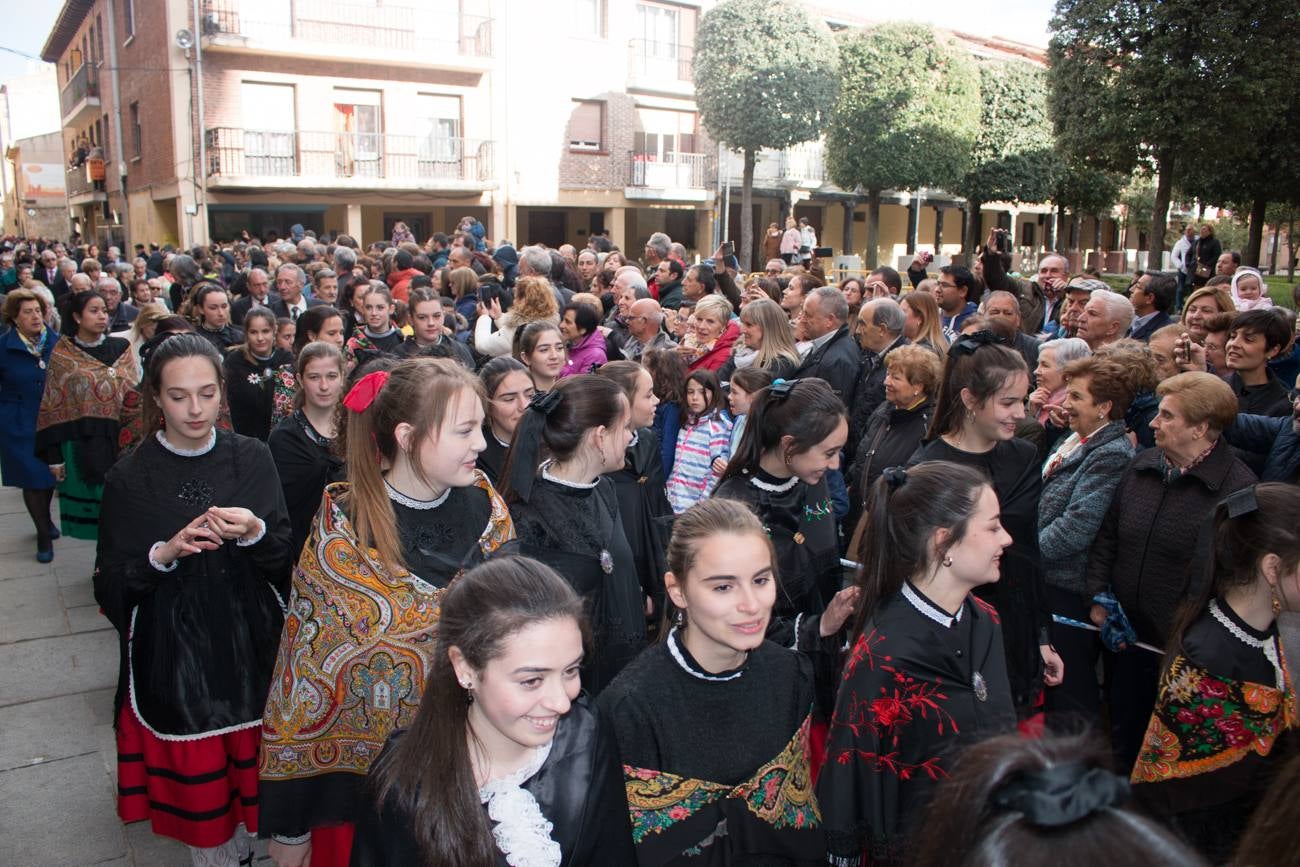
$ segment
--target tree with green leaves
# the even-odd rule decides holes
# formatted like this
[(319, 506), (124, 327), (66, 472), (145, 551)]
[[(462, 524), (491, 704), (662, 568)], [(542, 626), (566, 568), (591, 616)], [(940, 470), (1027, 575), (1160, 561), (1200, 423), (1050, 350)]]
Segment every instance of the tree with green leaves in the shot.
[(942, 40), (927, 26), (905, 23), (892, 23), (840, 38), (840, 90), (827, 134), (826, 159), (830, 178), (844, 190), (865, 190), (869, 205), (867, 265), (874, 268), (878, 260), (880, 196), (887, 189), (916, 190), (922, 187), (957, 188), (970, 169), (972, 149), (976, 142), (981, 112), (979, 74), (969, 54)]
[(1239, 189), (1242, 184), (1224, 165), (1216, 143), (1234, 148), (1234, 167), (1248, 168), (1260, 158), (1243, 142), (1286, 141), (1272, 128), (1280, 111), (1295, 104), (1295, 87), (1277, 86), (1274, 71), (1294, 71), (1296, 46), (1300, 44), (1294, 0), (1219, 0), (1209, 4), (1196, 0), (1057, 0), (1049, 49), (1049, 103), (1059, 144), (1072, 161), (1128, 176), (1141, 167), (1155, 174), (1156, 186), (1147, 247), (1151, 263), (1158, 264), (1164, 249), (1167, 215), (1173, 189), (1195, 187), (1186, 180), (1214, 176)]
[[(1066, 212), (1072, 213), (1076, 227), (1084, 217), (1091, 216), (1100, 220), (1111, 208), (1119, 196), (1125, 179), (1115, 173), (1093, 168), (1078, 162), (1058, 157), (1050, 199), (1056, 205), (1059, 234), (1054, 247), (1059, 252), (1078, 249), (1079, 241), (1074, 231), (1067, 232)], [(1150, 218), (1149, 208), (1144, 218)]]
[(751, 213), (754, 170), (757, 152), (766, 148), (778, 149), (818, 138), (834, 105), (837, 84), (835, 44), (826, 25), (811, 18), (800, 4), (773, 4), (764, 0), (725, 0), (703, 14), (696, 37), (694, 75), (697, 103), (703, 125), (713, 139), (743, 154), (741, 241), (738, 251), (742, 270), (750, 271), (754, 246)]
[(985, 60), (978, 63), (982, 109), (969, 170), (953, 191), (967, 198), (970, 215), (962, 249), (967, 252), (975, 250), (982, 241), (979, 215), (983, 203), (992, 201), (1041, 202), (1052, 197), (1058, 160), (1054, 152), (1051, 123), (1047, 110), (1047, 88), (1045, 71), (1026, 62)]

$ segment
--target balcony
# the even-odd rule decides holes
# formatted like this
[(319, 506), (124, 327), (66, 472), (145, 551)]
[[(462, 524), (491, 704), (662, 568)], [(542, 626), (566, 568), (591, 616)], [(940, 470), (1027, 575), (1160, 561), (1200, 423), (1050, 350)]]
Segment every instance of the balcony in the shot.
[(487, 72), (493, 55), (492, 18), (461, 14), (456, 4), (441, 0), (432, 0), (428, 5), (410, 2), (400, 5), (348, 2), (258, 2), (254, 0), (203, 0), (203, 33), (205, 50), (294, 57), (309, 60), (328, 59), (403, 66), (433, 67), (472, 72)]
[(60, 92), (60, 102), (62, 125), (66, 127), (75, 127), (81, 125), (82, 121), (98, 116), (100, 104), (98, 80), (97, 74), (89, 64), (83, 63), (67, 82)]
[[(783, 150), (762, 150), (756, 156), (754, 175), (755, 188), (780, 190), (795, 189), (817, 190), (827, 183), (824, 159), (824, 142), (815, 141), (798, 144)], [(739, 187), (743, 178), (743, 154), (728, 151), (726, 168), (733, 187)]]
[(458, 138), (435, 138), (382, 134), (308, 131), (273, 131), (220, 127), (206, 131), (209, 187), (234, 188), (409, 190), (449, 193), (476, 193), (493, 187), (493, 141)]
[(87, 166), (83, 165), (65, 170), (65, 186), (68, 203), (74, 206), (107, 201), (107, 195), (103, 181), (97, 184), (89, 179)]
[(661, 157), (656, 155), (630, 152), (628, 156), (628, 174), (624, 193), (627, 199), (693, 202), (709, 201), (715, 172), (715, 162), (709, 154), (673, 153)]
[(694, 95), (693, 72), (693, 46), (670, 42), (640, 39), (634, 39), (629, 42), (629, 59), (628, 88), (684, 96)]

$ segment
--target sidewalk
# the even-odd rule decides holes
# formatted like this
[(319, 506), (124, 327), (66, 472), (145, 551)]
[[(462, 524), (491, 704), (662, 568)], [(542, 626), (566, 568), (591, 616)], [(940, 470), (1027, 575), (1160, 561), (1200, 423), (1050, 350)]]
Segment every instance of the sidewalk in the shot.
[(94, 543), (62, 538), (55, 543), (56, 559), (46, 566), (35, 561), (35, 535), (17, 489), (0, 488), (0, 864), (30, 867), (79, 867), (96, 864), (117, 867), (184, 867), (191, 863), (188, 851), (181, 843), (154, 836), (147, 824), (122, 825), (115, 813), (116, 759), (111, 715), (119, 655), (116, 633), (94, 603), (91, 579)]

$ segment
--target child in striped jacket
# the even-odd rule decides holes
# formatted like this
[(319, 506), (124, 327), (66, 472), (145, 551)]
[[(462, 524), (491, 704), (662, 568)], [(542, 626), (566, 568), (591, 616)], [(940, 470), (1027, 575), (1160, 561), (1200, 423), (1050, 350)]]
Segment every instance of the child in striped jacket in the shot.
[(684, 399), (685, 416), (678, 437), (674, 465), (666, 485), (666, 495), (675, 513), (680, 514), (697, 502), (709, 496), (721, 475), (714, 468), (715, 459), (729, 459), (732, 423), (723, 411), (723, 395), (716, 373), (701, 369), (692, 373), (686, 381)]

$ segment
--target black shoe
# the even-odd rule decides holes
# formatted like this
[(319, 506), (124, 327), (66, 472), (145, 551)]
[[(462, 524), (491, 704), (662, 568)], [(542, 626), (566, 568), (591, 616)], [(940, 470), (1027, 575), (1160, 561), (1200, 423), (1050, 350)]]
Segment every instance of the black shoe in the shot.
[(45, 550), (38, 550), (36, 557), (38, 562), (45, 564), (51, 563), (54, 557), (54, 552), (52, 548)]
[(50, 522), (50, 537), (52, 541), (61, 538), (61, 532), (58, 526), (54, 522)]

